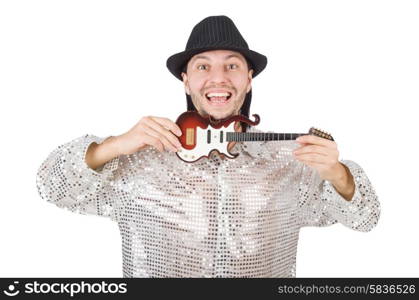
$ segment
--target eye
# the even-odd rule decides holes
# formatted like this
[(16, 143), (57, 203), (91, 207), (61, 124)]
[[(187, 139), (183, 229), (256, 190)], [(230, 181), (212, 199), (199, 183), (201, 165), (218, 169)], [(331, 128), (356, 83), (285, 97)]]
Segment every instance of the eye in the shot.
[(234, 69), (238, 68), (238, 65), (236, 64), (229, 64), (228, 67), (230, 69)]
[(207, 68), (207, 66), (205, 65), (198, 65), (197, 68), (199, 70), (206, 70)]

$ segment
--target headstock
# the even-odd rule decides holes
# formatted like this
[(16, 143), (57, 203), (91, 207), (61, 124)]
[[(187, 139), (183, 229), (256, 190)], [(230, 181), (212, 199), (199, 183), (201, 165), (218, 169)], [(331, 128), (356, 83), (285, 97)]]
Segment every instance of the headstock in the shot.
[(324, 138), (329, 140), (334, 141), (334, 140), (330, 133), (324, 131), (313, 127), (311, 127), (309, 131), (309, 134), (312, 135)]

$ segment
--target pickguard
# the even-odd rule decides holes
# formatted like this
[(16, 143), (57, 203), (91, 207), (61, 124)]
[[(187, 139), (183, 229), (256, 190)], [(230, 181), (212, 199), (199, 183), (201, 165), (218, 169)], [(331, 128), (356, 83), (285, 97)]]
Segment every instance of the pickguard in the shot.
[[(196, 127), (196, 146), (192, 149), (186, 149), (182, 148), (181, 150), (177, 152), (177, 155), (184, 160), (190, 162), (196, 161), (203, 156), (208, 156), (212, 150), (217, 150), (221, 153), (230, 158), (234, 158), (234, 156), (230, 155), (227, 150), (228, 143), (226, 140), (227, 136), (227, 132), (234, 132), (234, 122), (231, 122), (228, 127), (221, 127), (217, 129), (210, 126), (204, 129), (200, 127)], [(208, 130), (210, 130), (211, 135), (210, 144), (207, 138)], [(223, 133), (223, 140), (224, 141), (220, 142), (220, 137), (222, 131)]]

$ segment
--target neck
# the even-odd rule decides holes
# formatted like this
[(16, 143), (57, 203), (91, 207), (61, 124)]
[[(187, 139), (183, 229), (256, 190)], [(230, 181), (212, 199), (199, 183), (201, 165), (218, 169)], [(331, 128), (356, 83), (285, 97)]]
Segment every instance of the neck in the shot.
[[(234, 128), (235, 128), (235, 132), (242, 132), (241, 122), (240, 124), (240, 122), (236, 122)], [(236, 143), (235, 141), (234, 141), (230, 143), (228, 147), (229, 152), (232, 148), (233, 148)]]

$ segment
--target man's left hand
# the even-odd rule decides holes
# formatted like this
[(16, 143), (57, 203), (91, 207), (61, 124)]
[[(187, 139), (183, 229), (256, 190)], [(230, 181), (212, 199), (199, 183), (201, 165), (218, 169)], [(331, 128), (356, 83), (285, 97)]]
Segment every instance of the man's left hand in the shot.
[(295, 158), (303, 163), (316, 169), (319, 175), (323, 180), (327, 180), (332, 183), (335, 188), (345, 199), (350, 200), (353, 195), (355, 186), (354, 183), (353, 178), (349, 171), (343, 164), (339, 162), (339, 153), (336, 142), (319, 137), (310, 135), (298, 137), (296, 141), (302, 145), (293, 152)]

